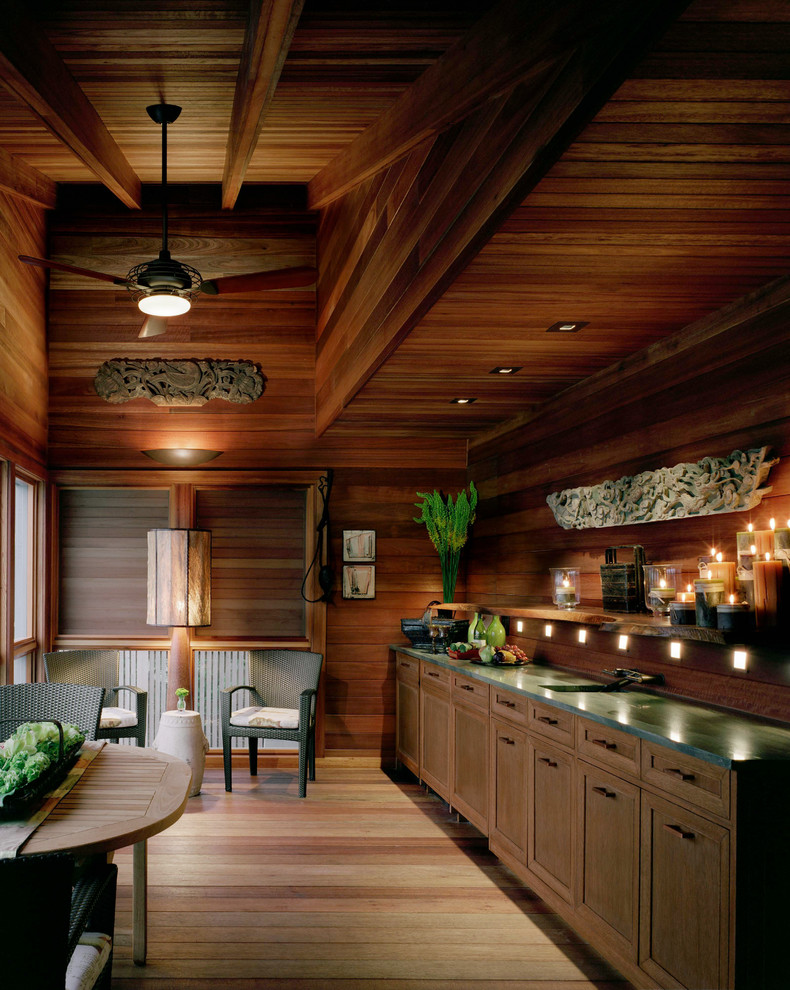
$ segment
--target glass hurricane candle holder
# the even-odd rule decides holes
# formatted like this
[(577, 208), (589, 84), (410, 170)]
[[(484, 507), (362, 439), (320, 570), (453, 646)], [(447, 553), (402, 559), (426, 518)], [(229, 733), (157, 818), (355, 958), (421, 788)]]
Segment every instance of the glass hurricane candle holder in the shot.
[(550, 568), (553, 584), (553, 602), (559, 609), (574, 609), (580, 601), (580, 570), (572, 568)]
[(670, 604), (675, 601), (681, 575), (679, 567), (669, 564), (651, 564), (643, 566), (644, 574), (645, 603), (655, 616), (667, 616), (670, 611)]

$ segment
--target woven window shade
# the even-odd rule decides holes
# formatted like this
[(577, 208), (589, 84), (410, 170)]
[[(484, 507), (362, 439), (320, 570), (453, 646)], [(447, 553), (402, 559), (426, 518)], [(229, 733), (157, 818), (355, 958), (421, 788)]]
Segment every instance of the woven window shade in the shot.
[(210, 625), (210, 587), (211, 533), (206, 530), (166, 529), (148, 530), (148, 600), (147, 623), (156, 626), (176, 626), (193, 627)]

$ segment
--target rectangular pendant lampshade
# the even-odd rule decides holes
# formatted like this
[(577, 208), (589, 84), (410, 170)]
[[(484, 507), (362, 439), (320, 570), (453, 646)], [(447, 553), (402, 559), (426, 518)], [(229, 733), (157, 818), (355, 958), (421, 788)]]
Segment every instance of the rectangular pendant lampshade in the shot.
[(148, 531), (148, 557), (147, 624), (159, 626), (181, 626), (190, 627), (210, 625), (210, 580), (211, 532), (204, 530), (170, 529), (156, 529)]

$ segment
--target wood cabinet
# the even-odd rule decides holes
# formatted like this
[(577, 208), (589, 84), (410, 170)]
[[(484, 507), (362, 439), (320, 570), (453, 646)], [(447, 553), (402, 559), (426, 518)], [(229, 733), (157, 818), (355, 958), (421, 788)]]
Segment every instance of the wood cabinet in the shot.
[(489, 766), (489, 685), (454, 674), (452, 689), (453, 758), (451, 804), (485, 834), (488, 830)]
[(503, 852), (521, 863), (526, 863), (527, 852), (527, 733), (494, 716), (491, 723), (490, 819), (489, 842), (492, 850), (499, 855)]
[(450, 675), (447, 670), (422, 662), (420, 678), (420, 777), (444, 799), (449, 802), (451, 785), (451, 733), (452, 727), (450, 685)]
[(640, 966), (662, 986), (696, 988), (730, 987), (729, 972), (730, 831), (680, 806), (648, 793), (642, 793), (642, 844)]
[(528, 741), (528, 830), (527, 835), (528, 847), (527, 868), (568, 901), (572, 901), (572, 892), (574, 861), (574, 843), (573, 756), (542, 740), (530, 737)]
[(640, 791), (638, 787), (580, 759), (577, 764), (577, 796), (578, 818), (576, 825), (577, 848), (576, 907), (578, 914), (628, 958), (636, 961), (638, 932), (640, 837)]
[(420, 746), (419, 661), (398, 653), (396, 657), (396, 759), (413, 773), (419, 776)]

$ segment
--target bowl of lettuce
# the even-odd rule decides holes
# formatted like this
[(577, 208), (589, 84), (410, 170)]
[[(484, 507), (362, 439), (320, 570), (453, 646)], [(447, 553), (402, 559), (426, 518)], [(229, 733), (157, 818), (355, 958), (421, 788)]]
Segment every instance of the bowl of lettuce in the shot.
[(30, 722), (20, 725), (4, 743), (0, 744), (0, 816), (11, 817), (27, 810), (36, 801), (59, 783), (75, 760), (85, 739), (84, 734), (76, 725), (54, 721)]

